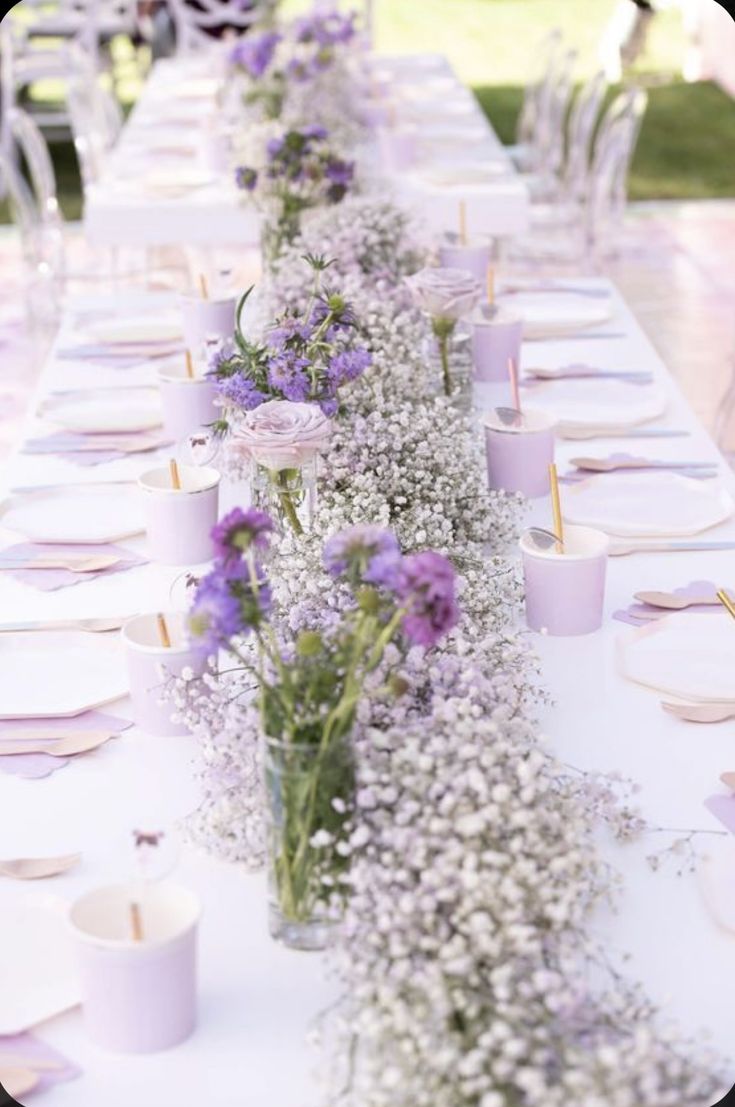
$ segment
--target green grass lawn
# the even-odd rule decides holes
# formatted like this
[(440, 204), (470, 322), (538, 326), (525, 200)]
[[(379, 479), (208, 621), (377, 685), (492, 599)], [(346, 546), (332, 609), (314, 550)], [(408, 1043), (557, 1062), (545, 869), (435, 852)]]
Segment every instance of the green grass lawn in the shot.
[[(375, 0), (376, 48), (389, 52), (441, 52), (447, 54), (460, 77), (472, 87), (503, 142), (513, 142), (516, 121), (535, 43), (551, 28), (560, 25), (570, 46), (577, 48), (579, 59), (575, 70), (580, 80), (598, 68), (597, 47), (616, 0)], [(725, 197), (735, 195), (732, 152), (735, 148), (735, 101), (709, 81), (686, 85), (680, 77), (686, 43), (678, 11), (673, 7), (659, 13), (653, 21), (645, 55), (640, 59), (637, 76), (649, 89), (650, 101), (632, 171), (630, 190), (632, 199)], [(73, 149), (69, 143), (55, 143), (52, 150), (57, 171), (62, 206), (68, 218), (77, 218), (81, 207), (78, 173)], [(304, 7), (306, 0), (284, 0), (285, 15)], [(0, 201), (0, 223), (9, 219), (6, 205)], [(129, 55), (129, 44), (119, 44), (120, 56)]]

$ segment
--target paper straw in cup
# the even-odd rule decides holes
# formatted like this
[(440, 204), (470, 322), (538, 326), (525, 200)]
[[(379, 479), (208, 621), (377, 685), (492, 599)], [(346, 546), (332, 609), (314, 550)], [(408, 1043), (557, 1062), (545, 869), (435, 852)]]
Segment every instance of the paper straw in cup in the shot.
[(566, 526), (564, 552), (560, 554), (552, 543), (547, 549), (540, 549), (534, 544), (528, 531), (519, 539), (524, 573), (526, 620), (530, 629), (558, 636), (572, 636), (590, 633), (599, 629), (602, 623), (609, 538), (603, 532), (589, 527)]
[(189, 641), (184, 614), (179, 612), (165, 614), (165, 624), (168, 642), (161, 636), (160, 616), (155, 614), (143, 614), (128, 620), (121, 632), (125, 649), (130, 693), (136, 725), (148, 733), (163, 737), (183, 735), (189, 733), (187, 725), (174, 719), (175, 708), (170, 698), (171, 682), (187, 668), (196, 673), (203, 673), (205, 665), (200, 655), (193, 650)]
[(220, 474), (212, 468), (176, 465), (180, 488), (175, 487), (169, 467), (149, 470), (141, 475), (138, 484), (143, 500), (149, 553), (152, 559), (162, 564), (177, 565), (194, 565), (210, 560), (213, 555), (211, 531), (217, 521)]

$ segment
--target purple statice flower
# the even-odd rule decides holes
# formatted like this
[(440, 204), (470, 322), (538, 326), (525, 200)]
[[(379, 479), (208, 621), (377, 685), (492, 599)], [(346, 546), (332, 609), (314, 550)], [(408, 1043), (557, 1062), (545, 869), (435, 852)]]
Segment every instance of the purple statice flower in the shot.
[(251, 548), (267, 549), (269, 544), (268, 534), (273, 530), (273, 521), (267, 514), (254, 508), (244, 511), (236, 506), (212, 528), (211, 536), (214, 544), (216, 557), (224, 562), (236, 561), (240, 559), (242, 552)]
[(285, 350), (274, 357), (270, 360), (268, 370), (268, 382), (271, 388), (281, 392), (286, 399), (297, 402), (305, 402), (309, 397), (311, 390), (311, 380), (306, 370), (311, 364), (308, 359), (297, 355), (292, 351)]
[(246, 70), (253, 79), (261, 78), (271, 64), (277, 46), (281, 40), (281, 35), (276, 32), (266, 32), (260, 35), (247, 37), (238, 43), (231, 52), (230, 61)]
[(372, 362), (372, 355), (364, 348), (340, 350), (329, 361), (327, 372), (330, 383), (335, 387), (339, 387), (343, 384), (357, 379)]
[(352, 183), (355, 167), (353, 162), (348, 162), (330, 155), (327, 161), (325, 169), (325, 174), (328, 180), (336, 185), (347, 187)]
[(242, 190), (249, 191), (253, 191), (257, 185), (258, 179), (258, 174), (256, 170), (248, 167), (240, 166), (235, 170), (235, 179), (237, 187)]
[(190, 637), (197, 652), (205, 656), (212, 656), (232, 638), (250, 628), (244, 625), (240, 601), (232, 592), (227, 574), (218, 568), (212, 571), (199, 582), (188, 618), (188, 628)]
[(392, 531), (373, 524), (360, 524), (344, 530), (330, 537), (325, 544), (323, 556), (326, 569), (334, 577), (347, 576), (378, 585), (389, 587), (395, 586), (402, 557), (398, 542)]
[(236, 372), (231, 376), (218, 379), (215, 384), (217, 394), (229, 403), (243, 410), (248, 411), (255, 409), (270, 398), (255, 386), (254, 382)]
[(459, 615), (455, 594), (455, 572), (449, 560), (435, 551), (430, 550), (405, 557), (401, 563), (397, 592), (398, 600), (408, 608), (402, 624), (404, 632), (411, 642), (428, 648), (432, 647), (458, 623)]

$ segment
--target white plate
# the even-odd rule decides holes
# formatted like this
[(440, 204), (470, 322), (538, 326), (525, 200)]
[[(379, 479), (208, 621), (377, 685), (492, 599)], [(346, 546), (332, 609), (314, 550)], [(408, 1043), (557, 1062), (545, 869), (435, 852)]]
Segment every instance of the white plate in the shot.
[(162, 168), (146, 174), (142, 179), (141, 183), (144, 190), (155, 191), (184, 191), (201, 188), (211, 184), (213, 180), (211, 172), (194, 168)]
[(159, 396), (153, 391), (149, 396), (141, 394), (132, 401), (128, 395), (122, 398), (113, 396), (94, 396), (81, 400), (59, 404), (49, 409), (44, 415), (48, 420), (70, 431), (84, 433), (107, 433), (144, 431), (160, 426), (163, 421)]
[(98, 485), (93, 487), (55, 488), (13, 498), (0, 507), (0, 526), (18, 533), (30, 540), (47, 543), (72, 543), (91, 544), (117, 541), (143, 532), (145, 528), (141, 502), (135, 488), (116, 487), (114, 496), (104, 487)]
[(725, 611), (704, 617), (700, 614), (683, 612), (667, 616), (632, 632), (624, 632), (617, 640), (619, 669), (628, 679), (687, 702), (725, 701), (735, 703), (735, 621)]
[(5, 894), (0, 910), (0, 1035), (17, 1034), (77, 1005), (81, 998), (73, 951), (62, 905), (46, 906), (41, 898), (20, 897), (16, 894), (12, 899)]
[(119, 637), (80, 632), (36, 632), (0, 635), (0, 719), (71, 717), (85, 710), (114, 701), (128, 693), (128, 683), (122, 646)]
[(537, 340), (573, 333), (602, 324), (612, 317), (612, 300), (608, 297), (592, 298), (572, 292), (554, 291), (550, 293), (538, 292), (524, 292), (513, 295), (513, 309), (522, 316), (524, 323), (524, 339)]
[(535, 384), (523, 390), (530, 406), (544, 410), (556, 420), (558, 433), (563, 436), (567, 432), (604, 430), (611, 427), (627, 428), (648, 422), (660, 416), (666, 410), (666, 395), (660, 387), (655, 385), (642, 385), (616, 380), (575, 379), (546, 381)]
[(731, 517), (735, 505), (728, 491), (716, 482), (696, 480), (669, 472), (620, 472), (591, 477), (565, 489), (563, 495), (563, 517), (570, 523), (595, 527), (615, 536), (635, 537), (686, 536), (697, 534)]
[(499, 180), (511, 176), (513, 171), (505, 161), (498, 160), (482, 163), (472, 162), (454, 166), (440, 167), (432, 167), (420, 170), (417, 174), (422, 181), (433, 186), (442, 188), (453, 187), (460, 187), (464, 188), (482, 186), (491, 186)]
[(148, 315), (126, 319), (104, 320), (85, 326), (85, 335), (91, 339), (102, 344), (119, 345), (142, 343), (169, 343), (181, 341), (183, 337), (181, 321), (178, 317), (169, 317), (161, 318)]

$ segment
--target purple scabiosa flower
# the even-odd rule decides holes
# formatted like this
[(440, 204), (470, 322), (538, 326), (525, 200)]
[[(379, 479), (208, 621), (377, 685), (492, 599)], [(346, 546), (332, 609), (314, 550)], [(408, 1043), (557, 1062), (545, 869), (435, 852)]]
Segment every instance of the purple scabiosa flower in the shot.
[(215, 556), (225, 562), (236, 561), (240, 559), (242, 552), (251, 548), (267, 549), (269, 544), (268, 534), (273, 530), (273, 521), (267, 514), (256, 509), (245, 510), (235, 507), (216, 524), (211, 533), (215, 550)]
[(324, 414), (331, 418), (337, 414), (339, 409), (339, 403), (336, 398), (330, 395), (326, 395), (319, 399), (318, 404)]
[(254, 78), (261, 78), (270, 65), (276, 49), (281, 40), (281, 35), (276, 32), (267, 32), (260, 35), (245, 38), (234, 47), (230, 55), (231, 62), (242, 67)]
[(299, 133), (305, 138), (313, 140), (325, 140), (328, 136), (328, 130), (319, 124), (313, 124), (308, 126), (300, 128)]
[(231, 376), (218, 379), (215, 385), (218, 395), (229, 403), (243, 410), (249, 411), (255, 409), (269, 398), (266, 394), (258, 390), (253, 381), (237, 373)]
[(323, 556), (326, 569), (334, 577), (346, 576), (375, 584), (386, 585), (389, 579), (395, 581), (402, 557), (398, 542), (392, 531), (373, 524), (361, 524), (344, 530), (329, 538), (325, 544)]
[(248, 627), (244, 625), (240, 603), (231, 590), (227, 575), (220, 569), (215, 569), (199, 582), (188, 618), (188, 630), (193, 645), (197, 652), (205, 656), (212, 656), (233, 637), (246, 631)]
[(333, 386), (338, 387), (345, 383), (357, 379), (372, 362), (372, 355), (365, 349), (359, 348), (351, 350), (343, 350), (337, 353), (330, 359), (327, 370), (328, 377)]
[(283, 150), (285, 140), (283, 136), (278, 136), (268, 140), (266, 147), (266, 151), (269, 159), (273, 160), (279, 156)]
[(338, 330), (348, 329), (356, 325), (357, 317), (351, 304), (344, 299), (340, 294), (332, 292), (325, 292), (318, 300), (312, 312), (310, 321), (312, 326), (316, 328), (330, 315), (332, 316), (331, 325), (334, 329), (334, 334)]
[(257, 171), (251, 168), (241, 166), (236, 169), (235, 174), (235, 179), (237, 187), (246, 191), (253, 191), (257, 185), (258, 175)]
[(215, 375), (220, 371), (223, 365), (233, 357), (235, 351), (233, 341), (228, 338), (219, 342), (214, 346), (209, 348), (207, 364), (207, 375)]
[(353, 162), (348, 162), (330, 155), (326, 163), (325, 172), (327, 179), (335, 185), (342, 186), (346, 188), (352, 183), (355, 167)]
[(287, 316), (280, 319), (268, 332), (269, 345), (275, 348), (279, 348), (296, 339), (308, 341), (312, 333), (312, 327), (297, 316)]
[(298, 402), (304, 402), (308, 399), (311, 392), (311, 379), (306, 371), (310, 364), (308, 359), (296, 355), (290, 351), (284, 351), (271, 359), (268, 369), (268, 383), (272, 389), (280, 391), (286, 399)]
[(405, 557), (401, 563), (397, 592), (398, 600), (408, 608), (402, 624), (404, 632), (411, 642), (428, 648), (432, 647), (458, 623), (459, 615), (455, 594), (455, 572), (449, 560), (436, 552), (430, 550)]

